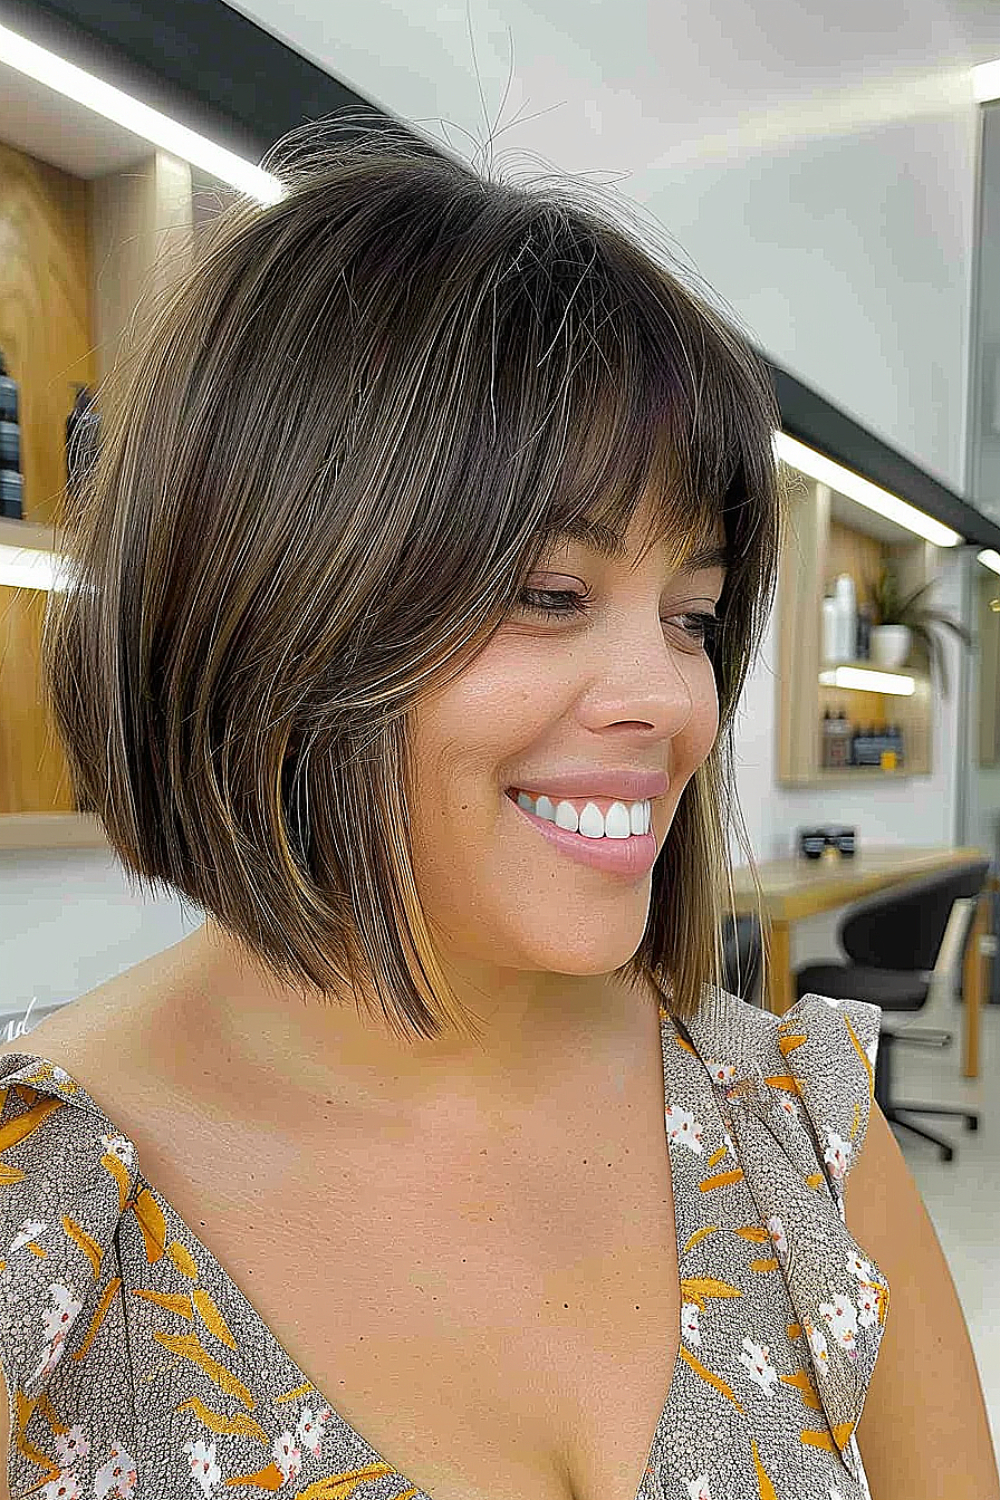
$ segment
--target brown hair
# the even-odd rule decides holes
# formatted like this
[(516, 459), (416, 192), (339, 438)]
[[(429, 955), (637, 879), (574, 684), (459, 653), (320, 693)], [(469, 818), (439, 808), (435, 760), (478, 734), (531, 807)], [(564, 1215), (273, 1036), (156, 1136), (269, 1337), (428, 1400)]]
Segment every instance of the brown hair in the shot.
[(706, 984), (721, 985), (722, 881), (730, 880), (729, 820), (754, 867), (734, 788), (733, 712), (766, 624), (776, 582), (781, 506), (772, 438), (780, 419), (766, 367), (742, 336), (585, 188), (573, 183), (515, 185), (414, 145), (402, 130), (358, 141), (327, 120), (293, 131), (264, 158), (287, 191), (267, 208), (236, 198), (212, 225), (194, 265), (140, 323), (100, 392), (101, 444), (59, 543), (72, 572), (50, 598), (42, 643), (47, 696), (67, 753), (78, 808), (97, 813), (128, 877), (187, 897), (243, 943), (254, 963), (296, 987), (376, 1006), (397, 1036), (439, 1037), (446, 1024), (478, 1034), (441, 972), (414, 879), (408, 840), (407, 712), (425, 689), (451, 679), (502, 623), (547, 539), (584, 517), (620, 537), (643, 496), (655, 497), (655, 535), (698, 547), (723, 527), (731, 554), (713, 663), (721, 708), (718, 741), (686, 786), (653, 874), (650, 922), (624, 974), (683, 1017), (696, 1013)]

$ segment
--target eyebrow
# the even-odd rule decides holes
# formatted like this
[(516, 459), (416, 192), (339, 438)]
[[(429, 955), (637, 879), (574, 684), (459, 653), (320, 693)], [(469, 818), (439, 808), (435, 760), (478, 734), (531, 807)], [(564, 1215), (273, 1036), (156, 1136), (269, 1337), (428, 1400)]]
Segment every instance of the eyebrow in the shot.
[[(603, 557), (614, 560), (622, 560), (627, 554), (627, 547), (621, 535), (608, 527), (584, 517), (577, 520), (552, 535), (552, 541), (565, 539), (580, 542), (589, 546)], [(685, 560), (678, 571), (692, 573), (702, 569), (717, 567), (728, 568), (734, 560), (733, 550), (728, 542), (707, 544), (693, 551)]]

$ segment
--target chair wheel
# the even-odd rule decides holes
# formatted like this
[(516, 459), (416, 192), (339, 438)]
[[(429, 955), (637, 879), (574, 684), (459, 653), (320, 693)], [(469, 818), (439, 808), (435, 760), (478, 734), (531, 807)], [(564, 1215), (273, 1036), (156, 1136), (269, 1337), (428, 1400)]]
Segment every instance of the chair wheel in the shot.
[(940, 1146), (941, 1159), (946, 1162), (951, 1161), (954, 1156), (954, 1151), (952, 1147), (947, 1145)]
[(977, 1131), (979, 1127), (979, 1123), (978, 1116), (969, 1114), (965, 1117), (967, 1130), (971, 1132)]

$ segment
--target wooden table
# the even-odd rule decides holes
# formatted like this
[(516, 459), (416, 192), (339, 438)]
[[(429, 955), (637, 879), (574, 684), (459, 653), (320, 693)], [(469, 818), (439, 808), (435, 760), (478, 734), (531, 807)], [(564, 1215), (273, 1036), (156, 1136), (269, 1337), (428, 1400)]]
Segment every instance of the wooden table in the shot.
[[(756, 913), (763, 919), (762, 937), (770, 983), (763, 1002), (775, 1013), (782, 1014), (796, 1001), (796, 988), (791, 959), (791, 923), (841, 906), (886, 887), (990, 855), (975, 846), (863, 846), (851, 857), (811, 860), (798, 856), (759, 862), (756, 867), (763, 895), (760, 904), (747, 865), (734, 868), (733, 880), (737, 914)], [(966, 951), (963, 979), (963, 1072), (966, 1077), (978, 1077), (980, 1012), (985, 984), (980, 938), (990, 929), (988, 901), (979, 898)], [(996, 881), (990, 876), (985, 890), (996, 888)]]

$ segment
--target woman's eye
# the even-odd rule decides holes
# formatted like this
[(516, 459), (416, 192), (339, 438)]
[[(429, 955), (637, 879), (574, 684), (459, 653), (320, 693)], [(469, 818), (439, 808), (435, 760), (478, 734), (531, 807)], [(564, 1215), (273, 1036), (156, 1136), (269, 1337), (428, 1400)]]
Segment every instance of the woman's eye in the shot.
[[(518, 600), (521, 607), (529, 612), (549, 617), (580, 615), (587, 615), (589, 594), (579, 593), (572, 591), (558, 591), (535, 589), (523, 589)], [(690, 612), (672, 617), (687, 622), (682, 629), (698, 645), (710, 650), (714, 648), (721, 623), (719, 616), (705, 612)]]

